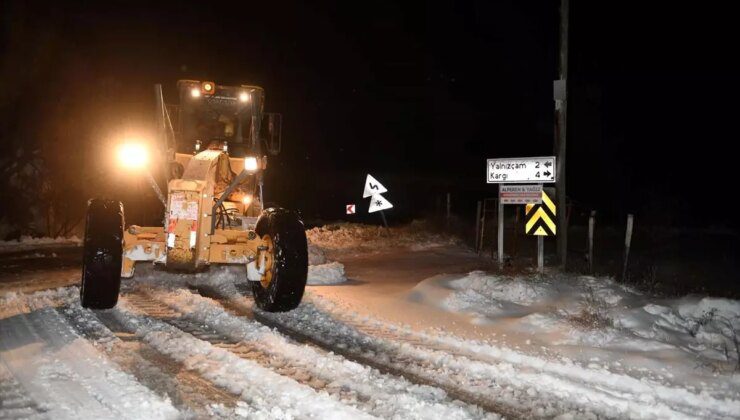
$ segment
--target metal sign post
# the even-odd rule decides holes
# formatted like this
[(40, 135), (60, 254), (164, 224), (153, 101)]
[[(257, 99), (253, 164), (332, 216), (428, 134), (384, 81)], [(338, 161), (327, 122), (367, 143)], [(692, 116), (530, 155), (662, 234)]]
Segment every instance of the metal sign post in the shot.
[(557, 212), (556, 207), (547, 193), (543, 190), (541, 193), (541, 204), (530, 203), (525, 206), (525, 233), (528, 235), (533, 235), (537, 236), (537, 270), (540, 274), (544, 273), (544, 236), (556, 236), (556, 230), (555, 217)]
[[(497, 255), (499, 267), (502, 268), (504, 261), (503, 253), (504, 253), (503, 247), (504, 241), (504, 206), (503, 202), (499, 196), (498, 203), (498, 210), (497, 214), (498, 218), (498, 228), (497, 232), (498, 236), (497, 247), (498, 252)], [(501, 194), (502, 185), (499, 185), (499, 191)]]
[(538, 269), (538, 273), (543, 274), (544, 272), (544, 237), (542, 236), (538, 236), (537, 239), (537, 248), (538, 256), (537, 254)]

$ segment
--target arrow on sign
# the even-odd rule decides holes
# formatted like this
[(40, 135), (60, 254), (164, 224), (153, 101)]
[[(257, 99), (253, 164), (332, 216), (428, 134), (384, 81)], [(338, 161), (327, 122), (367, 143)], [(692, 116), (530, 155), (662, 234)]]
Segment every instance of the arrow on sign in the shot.
[(380, 194), (372, 195), (368, 212), (371, 213), (387, 209), (393, 208), (392, 204)]
[(544, 163), (544, 166), (548, 167), (552, 166), (552, 162), (548, 161)]
[(546, 172), (543, 172), (543, 175), (547, 177), (548, 177), (552, 174), (548, 171), (544, 171)]
[(388, 191), (384, 186), (368, 173), (366, 180), (363, 194), (363, 198), (367, 198), (376, 194), (380, 194), (384, 193)]

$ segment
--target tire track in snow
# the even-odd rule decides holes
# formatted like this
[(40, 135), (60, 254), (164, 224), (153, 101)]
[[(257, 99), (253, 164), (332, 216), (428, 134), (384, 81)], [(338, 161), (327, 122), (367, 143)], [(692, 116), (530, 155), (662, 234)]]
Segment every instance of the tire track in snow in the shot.
[(332, 331), (325, 335), (321, 333), (311, 335), (310, 328), (306, 330), (288, 322), (279, 322), (278, 317), (300, 311), (303, 305), (293, 311), (280, 314), (272, 314), (254, 309), (251, 301), (239, 295), (224, 295), (221, 289), (202, 286), (197, 289), (203, 296), (214, 298), (228, 310), (235, 314), (251, 318), (265, 326), (274, 329), (299, 342), (311, 344), (362, 365), (375, 369), (384, 374), (403, 378), (419, 386), (425, 386), (442, 390), (453, 400), (457, 400), (470, 406), (477, 406), (490, 413), (508, 418), (525, 418), (530, 417), (527, 410), (502, 404), (492, 399), (485, 393), (472, 392), (453, 381), (447, 380), (444, 372), (425, 372), (414, 369), (406, 363), (411, 361), (407, 359), (400, 361), (382, 353), (365, 352), (358, 348), (352, 348), (345, 345), (341, 339), (337, 341), (332, 340)]
[(329, 385), (325, 390), (332, 394), (343, 390), (348, 395), (338, 395), (342, 401), (379, 417), (464, 419), (473, 418), (497, 418), (496, 414), (486, 413), (480, 408), (452, 400), (440, 388), (414, 384), (402, 377), (380, 373), (376, 369), (354, 362), (312, 346), (298, 344), (261, 324), (224, 308), (223, 303), (183, 290), (175, 292), (159, 292), (155, 297), (175, 310), (186, 314), (188, 325), (204, 325), (218, 334), (243, 344), (248, 343), (253, 350), (261, 352), (271, 359), (276, 359), (293, 369), (298, 369)]
[(402, 327), (379, 320), (347, 313), (336, 308), (332, 302), (312, 296), (307, 299), (315, 309), (348, 326), (373, 337), (393, 342), (404, 343), (415, 348), (446, 353), (475, 362), (490, 364), (510, 364), (523, 371), (540, 372), (544, 378), (551, 377), (573, 383), (588, 383), (592, 390), (609, 395), (622, 397), (633, 395), (638, 403), (649, 403), (670, 407), (677, 412), (671, 416), (697, 416), (713, 418), (733, 418), (740, 409), (740, 402), (726, 399), (717, 399), (706, 393), (698, 395), (687, 389), (639, 379), (625, 374), (612, 372), (602, 368), (583, 367), (573, 362), (535, 356), (507, 348), (459, 338), (449, 335), (443, 336), (416, 331), (407, 327)]
[[(136, 338), (132, 331), (128, 330), (112, 316), (111, 311), (93, 311), (82, 308), (75, 303), (56, 308), (58, 312), (70, 322), (77, 332), (90, 341), (101, 351), (105, 352), (107, 356), (125, 371), (133, 376), (142, 384), (158, 394), (168, 396), (175, 407), (181, 411), (185, 417), (195, 417), (199, 418), (232, 415), (239, 404), (236, 396), (216, 386), (192, 372), (184, 369), (184, 365), (166, 357)], [(214, 411), (214, 405), (219, 407)]]
[(136, 293), (127, 296), (128, 302), (148, 315), (166, 323), (201, 340), (208, 342), (212, 345), (230, 352), (242, 358), (254, 361), (267, 368), (274, 370), (280, 375), (290, 377), (298, 382), (310, 386), (318, 391), (324, 390), (328, 386), (326, 382), (314, 377), (304, 369), (289, 366), (287, 361), (277, 356), (269, 354), (248, 342), (230, 337), (219, 332), (210, 325), (205, 325), (185, 315), (184, 311), (180, 311), (157, 299), (149, 293)]
[[(136, 336), (161, 353), (184, 364), (187, 369), (197, 372), (204, 378), (236, 395), (248, 403), (248, 407), (243, 407), (242, 414), (249, 416), (275, 418), (369, 419), (375, 418), (332, 398), (325, 392), (318, 392), (312, 388), (264, 367), (252, 360), (241, 358), (227, 349), (215, 346), (156, 317), (174, 317), (178, 313), (153, 300), (125, 294), (120, 300), (117, 308), (112, 311), (117, 320), (125, 326), (136, 331)], [(135, 302), (140, 299), (139, 305)]]
[[(41, 306), (45, 301), (33, 304), (35, 310), (23, 305), (16, 315), (0, 319), (0, 359), (33, 400), (45, 411), (45, 417), (57, 419), (79, 418), (82, 413), (85, 417), (112, 418), (124, 416), (128, 418), (177, 418), (180, 413), (166, 400), (157, 395), (124, 372), (75, 331), (69, 323), (53, 307)], [(33, 295), (22, 297), (33, 301)]]
[[(466, 401), (477, 400), (489, 401), (499, 407), (504, 405), (502, 412), (519, 417), (550, 417), (567, 413), (583, 416), (590, 413), (606, 417), (663, 418), (693, 418), (697, 416), (712, 418), (731, 418), (735, 416), (736, 402), (712, 401), (710, 396), (691, 394), (685, 389), (669, 389), (661, 394), (654, 392), (656, 385), (605, 371), (589, 371), (587, 376), (571, 378), (567, 375), (569, 368), (583, 369), (575, 365), (552, 369), (548, 361), (540, 360), (538, 364), (516, 363), (511, 360), (493, 360), (483, 361), (460, 355), (464, 348), (442, 351), (419, 336), (414, 336), (412, 341), (397, 334), (386, 334), (386, 338), (376, 337), (337, 319), (309, 304), (303, 304), (294, 311), (278, 314), (255, 311), (256, 319), (296, 335), (355, 359), (376, 360), (381, 364), (397, 370), (407, 376), (438, 383), (445, 388), (462, 393)], [(625, 389), (624, 384), (612, 384), (613, 380), (624, 380), (641, 390)], [(690, 401), (682, 401), (683, 397), (689, 397)]]

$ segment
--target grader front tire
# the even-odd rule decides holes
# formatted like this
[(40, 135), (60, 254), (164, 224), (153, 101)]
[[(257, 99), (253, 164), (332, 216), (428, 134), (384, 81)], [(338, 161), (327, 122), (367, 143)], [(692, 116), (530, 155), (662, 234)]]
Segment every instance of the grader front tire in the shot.
[(84, 308), (99, 309), (110, 309), (116, 305), (120, 289), (123, 246), (123, 230), (124, 224), (122, 203), (113, 200), (91, 199), (88, 204), (84, 241), (82, 276), (80, 292), (81, 304)]
[(298, 306), (302, 298), (307, 281), (308, 261), (307, 243), (304, 224), (296, 214), (285, 209), (279, 208), (269, 208), (264, 211), (258, 220), (255, 231), (260, 237), (264, 239), (268, 249), (261, 251), (271, 253), (265, 260), (269, 264), (263, 280), (250, 282), (255, 301), (258, 307), (268, 312), (282, 312), (292, 310)]

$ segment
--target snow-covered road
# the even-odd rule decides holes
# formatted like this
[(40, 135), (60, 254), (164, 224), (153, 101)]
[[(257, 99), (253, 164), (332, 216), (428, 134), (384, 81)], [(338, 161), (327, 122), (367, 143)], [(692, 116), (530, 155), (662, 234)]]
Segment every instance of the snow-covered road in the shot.
[[(256, 310), (237, 270), (219, 269), (189, 277), (144, 269), (123, 286), (120, 304), (111, 311), (92, 311), (80, 307), (76, 285), (34, 292), (0, 293), (0, 418), (241, 418), (428, 418), (451, 419), (506, 418), (739, 418), (740, 408), (740, 374), (725, 368), (734, 356), (720, 353), (724, 318), (732, 328), (738, 302), (714, 299), (651, 300), (606, 279), (581, 278), (505, 279), (476, 270), (486, 263), (450, 244), (426, 244), (387, 254), (330, 250), (320, 257), (341, 260), (313, 273), (341, 284), (310, 287), (299, 309), (275, 315)], [(584, 291), (605, 301), (604, 316), (611, 320), (608, 326), (581, 328), (572, 314), (581, 314)], [(690, 335), (678, 331), (695, 316), (702, 321)]]

